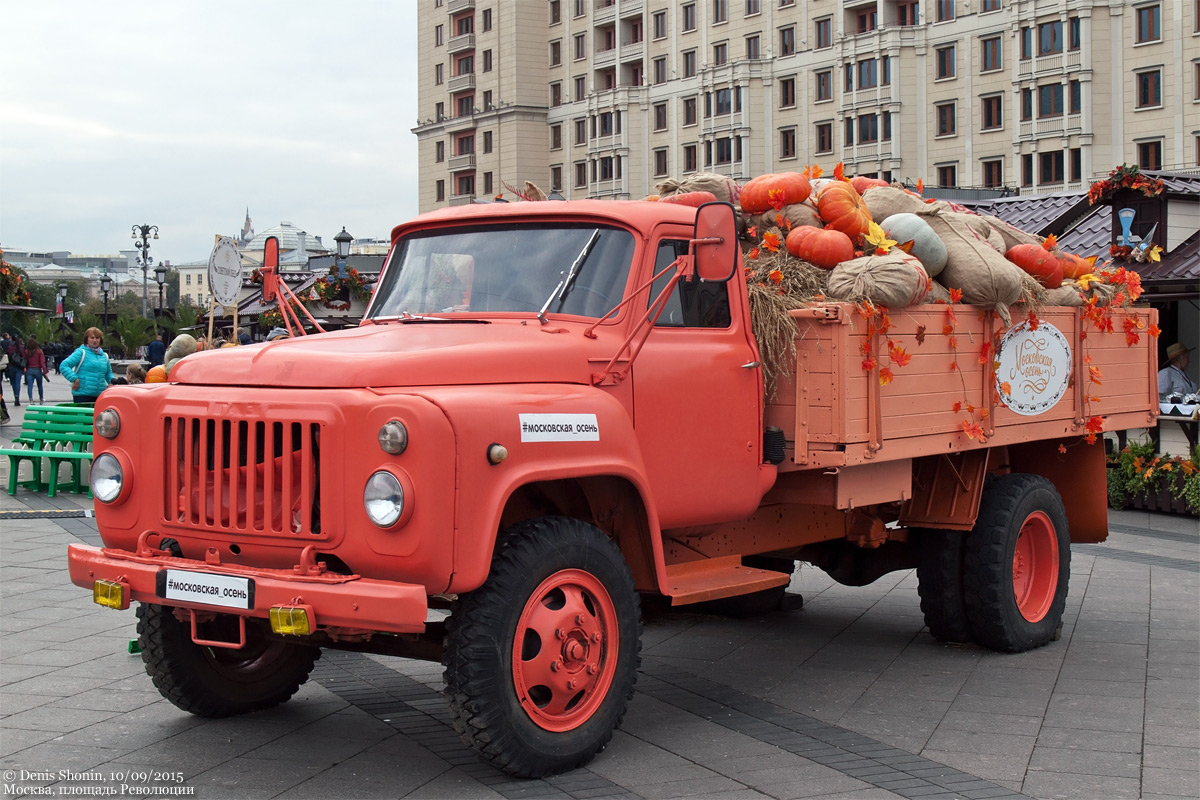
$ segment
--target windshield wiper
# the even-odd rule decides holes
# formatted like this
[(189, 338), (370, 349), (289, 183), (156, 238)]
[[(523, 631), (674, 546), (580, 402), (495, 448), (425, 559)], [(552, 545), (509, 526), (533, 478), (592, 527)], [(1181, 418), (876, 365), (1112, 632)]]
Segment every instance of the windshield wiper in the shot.
[(557, 298), (560, 310), (581, 271), (582, 266), (600, 237), (601, 229), (595, 229), (567, 272), (560, 273), (560, 280), (543, 305), (538, 313), (537, 318), (542, 325), (547, 324), (546, 314), (550, 305)]

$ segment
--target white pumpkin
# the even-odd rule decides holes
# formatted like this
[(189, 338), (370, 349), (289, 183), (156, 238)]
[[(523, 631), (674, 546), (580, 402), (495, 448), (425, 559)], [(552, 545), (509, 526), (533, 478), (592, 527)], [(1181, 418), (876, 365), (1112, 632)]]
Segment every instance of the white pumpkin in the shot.
[(902, 245), (912, 240), (911, 255), (919, 260), (931, 278), (936, 277), (946, 265), (948, 255), (946, 246), (925, 220), (913, 213), (897, 213), (886, 218), (880, 225), (889, 238)]

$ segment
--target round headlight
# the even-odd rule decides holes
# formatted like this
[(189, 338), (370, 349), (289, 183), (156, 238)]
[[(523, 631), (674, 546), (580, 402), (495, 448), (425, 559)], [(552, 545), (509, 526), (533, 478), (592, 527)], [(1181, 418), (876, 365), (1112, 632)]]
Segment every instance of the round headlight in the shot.
[(120, 430), (120, 418), (116, 410), (110, 408), (106, 409), (96, 416), (94, 424), (95, 433), (102, 437), (110, 440), (116, 438)]
[(382, 450), (391, 454), (399, 454), (404, 452), (408, 443), (408, 434), (406, 428), (401, 422), (393, 420), (383, 425), (378, 434), (378, 440)]
[(404, 509), (404, 492), (399, 480), (389, 472), (381, 471), (373, 474), (367, 481), (363, 497), (366, 513), (373, 523), (381, 527), (387, 527), (397, 523)]
[(90, 483), (93, 494), (96, 499), (104, 503), (111, 503), (119, 497), (124, 483), (124, 475), (118, 459), (109, 453), (104, 453), (95, 458), (90, 473)]

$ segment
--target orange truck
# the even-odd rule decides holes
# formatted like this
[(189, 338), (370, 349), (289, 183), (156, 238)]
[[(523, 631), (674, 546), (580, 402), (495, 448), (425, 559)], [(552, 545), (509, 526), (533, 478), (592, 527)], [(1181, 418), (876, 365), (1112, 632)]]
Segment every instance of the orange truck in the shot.
[[(323, 647), (441, 660), (455, 727), (483, 758), (515, 776), (542, 776), (583, 765), (606, 745), (627, 708), (639, 664), (641, 596), (755, 613), (778, 606), (798, 560), (814, 564), (843, 584), (863, 585), (892, 570), (917, 569), (924, 620), (935, 638), (1015, 652), (1045, 645), (1058, 635), (1068, 586), (1070, 542), (1099, 542), (1107, 536), (1104, 458), (1093, 432), (1147, 426), (1156, 414), (1156, 353), (1149, 339), (1102, 332), (1078, 309), (1052, 308), (1007, 329), (993, 311), (942, 303), (891, 310), (889, 326), (851, 303), (820, 302), (794, 312), (795, 359), (765, 403), (762, 357), (754, 336), (733, 206), (721, 203), (692, 207), (656, 202), (571, 201), (473, 205), (439, 210), (400, 225), (363, 321), (355, 329), (191, 355), (173, 367), (169, 383), (108, 389), (98, 400), (92, 486), (103, 547), (70, 546), (70, 578), (106, 607), (136, 610), (145, 668), (163, 696), (198, 716), (228, 716), (282, 704), (306, 681)], [(1124, 309), (1135, 328), (1154, 324), (1153, 309)]]

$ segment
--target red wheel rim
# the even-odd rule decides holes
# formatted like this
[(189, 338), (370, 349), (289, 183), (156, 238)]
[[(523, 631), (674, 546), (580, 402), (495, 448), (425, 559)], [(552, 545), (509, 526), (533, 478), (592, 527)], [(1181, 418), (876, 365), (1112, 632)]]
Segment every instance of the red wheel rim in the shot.
[(1056, 594), (1059, 565), (1058, 541), (1054, 524), (1043, 511), (1035, 511), (1025, 520), (1019, 533), (1013, 555), (1013, 590), (1017, 607), (1023, 617), (1030, 622), (1038, 622), (1048, 613)]
[(512, 659), (514, 684), (518, 700), (525, 711), (538, 726), (553, 733), (573, 730), (588, 720), (604, 701), (614, 676), (619, 645), (616, 609), (607, 591), (599, 580), (586, 571), (569, 569), (554, 573), (541, 583), (531, 596), (520, 616), (514, 636)]

